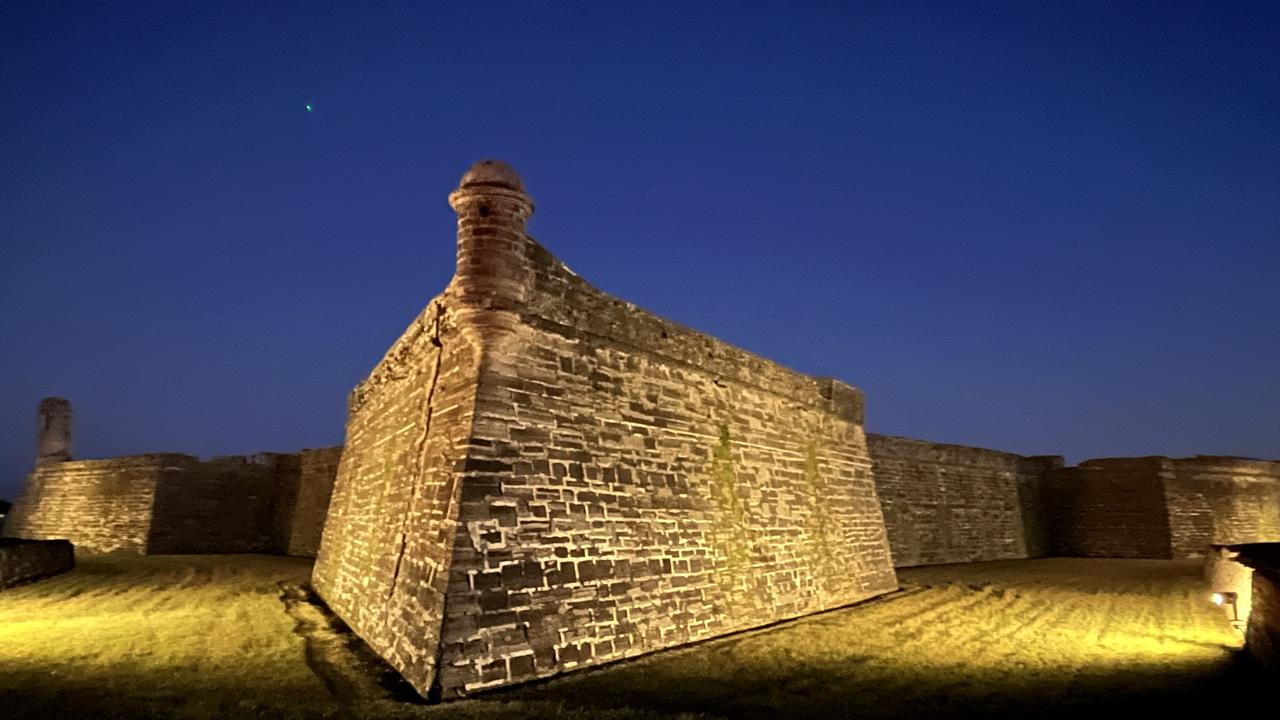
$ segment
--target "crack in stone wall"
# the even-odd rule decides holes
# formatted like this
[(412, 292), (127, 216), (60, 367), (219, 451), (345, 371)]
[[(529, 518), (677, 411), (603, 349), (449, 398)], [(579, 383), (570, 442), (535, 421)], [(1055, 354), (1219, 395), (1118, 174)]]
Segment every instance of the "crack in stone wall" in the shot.
[(419, 414), (424, 417), (422, 433), (415, 446), (416, 467), (410, 472), (412, 488), (409, 500), (409, 510), (403, 515), (395, 565), (392, 575), (391, 587), (388, 593), (387, 601), (389, 605), (399, 585), (400, 572), (403, 562), (405, 549), (408, 544), (408, 532), (409, 522), (418, 499), (421, 483), (421, 470), (426, 463), (427, 440), (430, 436), (433, 411), (433, 402), (444, 356), (443, 344), (440, 333), (440, 319), (443, 312), (443, 302), (436, 304), (436, 312), (429, 335), (431, 344), (435, 347), (433, 367), (427, 391)]

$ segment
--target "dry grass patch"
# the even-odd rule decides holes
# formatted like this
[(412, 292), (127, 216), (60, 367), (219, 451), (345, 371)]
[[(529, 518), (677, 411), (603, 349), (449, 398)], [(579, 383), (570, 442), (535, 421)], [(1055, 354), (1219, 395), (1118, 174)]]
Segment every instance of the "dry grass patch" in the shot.
[[(440, 707), (411, 703), (378, 685), (377, 674), (343, 635), (326, 628), (322, 613), (310, 606), (287, 607), (288, 589), (306, 580), (309, 561), (264, 556), (102, 557), (85, 559), (73, 573), (0, 593), (0, 716), (27, 717), (513, 718), (860, 717), (1007, 716), (1177, 710), (1179, 715), (1227, 711), (1253, 694), (1252, 676), (1235, 662), (1240, 641), (1218, 609), (1208, 604), (1196, 563), (1054, 559), (913, 569), (900, 572), (905, 591), (896, 597)], [(310, 625), (311, 656), (298, 627)], [(316, 647), (328, 648), (320, 664)]]

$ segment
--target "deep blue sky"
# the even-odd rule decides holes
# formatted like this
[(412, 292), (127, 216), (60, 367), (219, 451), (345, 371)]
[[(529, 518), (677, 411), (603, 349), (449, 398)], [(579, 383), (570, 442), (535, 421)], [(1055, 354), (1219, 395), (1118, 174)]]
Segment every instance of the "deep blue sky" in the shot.
[(613, 294), (808, 373), (836, 375), (866, 390), (869, 430), (1078, 459), (1102, 455), (1215, 453), (1280, 458), (1280, 4), (909, 5), (673, 3), (320, 5), (7, 2), (0, 13), (0, 497), (12, 496), (32, 461), (36, 404), (43, 395), (65, 395), (75, 404), (78, 457), (154, 451), (225, 454), (340, 443), (348, 392), (452, 273), (454, 228), (445, 197), (472, 160), (503, 158), (520, 170), (538, 206), (531, 232), (579, 273)]

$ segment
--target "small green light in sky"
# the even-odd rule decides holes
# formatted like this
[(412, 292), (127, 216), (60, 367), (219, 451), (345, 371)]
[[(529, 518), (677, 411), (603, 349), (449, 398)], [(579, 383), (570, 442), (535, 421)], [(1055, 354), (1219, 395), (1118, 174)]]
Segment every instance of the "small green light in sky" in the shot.
[(305, 105), (305, 109), (308, 113), (312, 112), (314, 108), (312, 104), (309, 103)]

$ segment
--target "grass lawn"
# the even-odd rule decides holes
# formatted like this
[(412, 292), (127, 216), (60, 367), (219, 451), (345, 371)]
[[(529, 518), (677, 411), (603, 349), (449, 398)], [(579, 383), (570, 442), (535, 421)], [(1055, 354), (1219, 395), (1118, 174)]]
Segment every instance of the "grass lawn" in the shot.
[(323, 614), (295, 590), (309, 574), (310, 562), (291, 558), (248, 556), (87, 556), (67, 575), (0, 592), (0, 717), (525, 718), (813, 717), (817, 718), (1007, 716), (1176, 710), (1181, 715), (1235, 713), (1265, 684), (1238, 660), (1239, 637), (1207, 599), (1196, 562), (1052, 559), (919, 568), (899, 571), (904, 591), (891, 598), (455, 703), (433, 706), (411, 703), (357, 644), (328, 626)]

